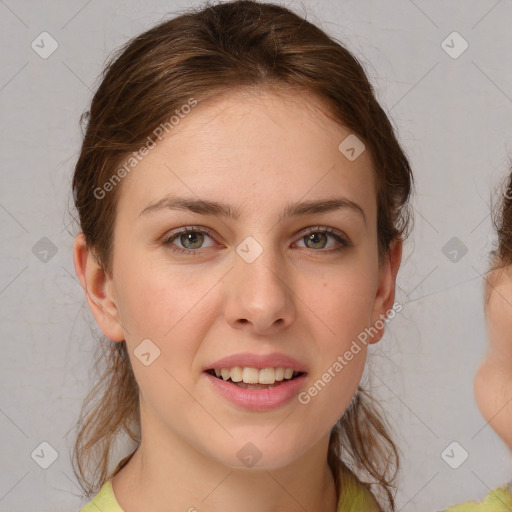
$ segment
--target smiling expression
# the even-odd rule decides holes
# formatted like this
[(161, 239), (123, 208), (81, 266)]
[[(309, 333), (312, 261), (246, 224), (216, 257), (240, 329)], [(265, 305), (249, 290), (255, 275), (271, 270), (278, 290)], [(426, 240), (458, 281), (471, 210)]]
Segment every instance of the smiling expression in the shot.
[[(351, 162), (337, 148), (352, 132), (323, 114), (316, 99), (293, 93), (285, 96), (267, 92), (249, 96), (239, 91), (199, 105), (123, 179), (117, 206), (113, 246), (111, 294), (115, 303), (118, 331), (109, 333), (111, 339), (125, 339), (139, 388), (143, 431), (148, 434), (162, 432), (173, 442), (185, 442), (206, 455), (229, 466), (242, 466), (236, 452), (251, 441), (263, 455), (261, 465), (270, 469), (291, 462), (326, 436), (347, 408), (359, 384), (366, 357), (365, 346), (307, 406), (292, 398), (319, 379), (360, 333), (386, 311), (380, 294), (381, 272), (378, 264), (376, 188), (372, 160), (367, 150)], [(274, 393), (286, 388), (274, 401), (270, 390), (247, 390), (214, 375), (218, 366), (272, 369), (274, 381), (280, 367), (301, 371), (287, 384), (276, 385)], [(144, 365), (134, 354), (142, 340), (161, 351), (152, 364)], [(266, 395), (251, 406), (243, 406), (248, 393)]]

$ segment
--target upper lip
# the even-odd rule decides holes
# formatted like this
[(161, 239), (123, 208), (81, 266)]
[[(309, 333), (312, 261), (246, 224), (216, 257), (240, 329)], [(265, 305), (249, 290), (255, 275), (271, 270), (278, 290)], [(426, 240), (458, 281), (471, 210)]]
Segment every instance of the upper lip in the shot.
[(259, 355), (251, 353), (240, 353), (227, 356), (212, 363), (204, 368), (205, 371), (213, 369), (232, 368), (237, 366), (242, 367), (250, 367), (259, 369), (284, 367), (285, 368), (291, 368), (300, 372), (306, 372), (306, 366), (302, 363), (291, 357), (278, 353), (273, 353), (266, 355)]

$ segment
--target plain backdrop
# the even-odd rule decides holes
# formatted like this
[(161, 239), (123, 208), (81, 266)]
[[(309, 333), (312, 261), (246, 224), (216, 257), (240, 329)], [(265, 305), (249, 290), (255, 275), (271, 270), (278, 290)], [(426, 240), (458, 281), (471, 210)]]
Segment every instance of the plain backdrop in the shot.
[[(403, 264), (398, 277), (397, 299), (404, 309), (390, 322), (384, 339), (373, 350), (370, 367), (375, 390), (387, 411), (403, 459), (397, 507), (405, 512), (436, 510), (460, 501), (482, 498), (487, 492), (512, 478), (511, 457), (503, 444), (480, 415), (473, 397), (472, 379), (486, 346), (482, 299), (482, 278), (494, 240), (490, 216), (491, 198), (507, 171), (511, 143), (512, 109), (511, 41), (512, 2), (508, 0), (411, 1), (293, 0), (285, 4), (346, 44), (363, 62), (381, 102), (393, 120), (413, 166), (416, 182), (414, 231), (405, 246)], [(76, 229), (69, 216), (70, 180), (81, 142), (79, 117), (88, 107), (106, 58), (119, 46), (157, 22), (199, 2), (168, 1), (0, 0), (1, 52), (0, 80), (1, 130), (0, 244), (1, 364), (0, 426), (1, 432), (0, 511), (17, 512), (36, 510), (41, 512), (78, 510), (84, 503), (69, 463), (75, 426), (82, 401), (93, 382), (90, 365), (96, 341), (91, 330), (91, 317), (73, 270), (71, 237)], [(45, 59), (33, 47), (44, 36), (46, 50), (57, 49)]]

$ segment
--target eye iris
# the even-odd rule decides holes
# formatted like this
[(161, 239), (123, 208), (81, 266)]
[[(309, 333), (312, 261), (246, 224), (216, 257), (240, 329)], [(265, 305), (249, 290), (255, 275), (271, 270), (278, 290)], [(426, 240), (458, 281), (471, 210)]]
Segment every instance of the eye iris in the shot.
[[(201, 233), (195, 232), (188, 232), (180, 235), (180, 241), (185, 248), (199, 248), (202, 243), (204, 237)], [(192, 246), (189, 244), (191, 242)]]
[[(318, 237), (322, 237), (325, 239), (324, 242), (326, 241), (327, 237), (325, 233), (312, 233), (305, 237), (307, 241), (311, 241), (315, 244), (319, 243), (318, 242)], [(311, 248), (321, 248), (325, 247), (325, 243), (320, 245), (322, 246), (320, 247), (316, 246)]]
[[(204, 240), (204, 234), (200, 231), (185, 231), (179, 235), (179, 239), (184, 248), (189, 249), (199, 249)], [(311, 248), (320, 249), (325, 247), (328, 239), (327, 233), (322, 232), (313, 232), (303, 237), (307, 246)], [(313, 242), (311, 247), (308, 242)]]

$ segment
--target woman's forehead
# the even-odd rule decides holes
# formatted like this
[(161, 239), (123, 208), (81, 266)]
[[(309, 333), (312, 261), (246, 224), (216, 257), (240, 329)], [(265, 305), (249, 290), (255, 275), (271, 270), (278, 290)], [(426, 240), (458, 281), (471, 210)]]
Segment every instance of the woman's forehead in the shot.
[[(249, 200), (269, 196), (286, 201), (301, 195), (311, 196), (341, 194), (354, 201), (372, 200), (375, 193), (373, 171), (371, 159), (362, 142), (357, 146), (351, 142), (356, 136), (345, 127), (297, 101), (269, 95), (260, 97), (252, 104), (247, 104), (247, 95), (239, 95), (195, 109), (183, 119), (173, 132), (159, 142), (136, 166), (130, 176), (131, 185), (126, 192), (131, 196), (135, 195), (145, 201), (154, 200), (166, 190), (187, 192), (187, 196), (194, 195), (209, 198), (231, 195)], [(340, 149), (347, 139), (354, 147), (346, 154)], [(351, 159), (357, 149), (360, 154)]]

